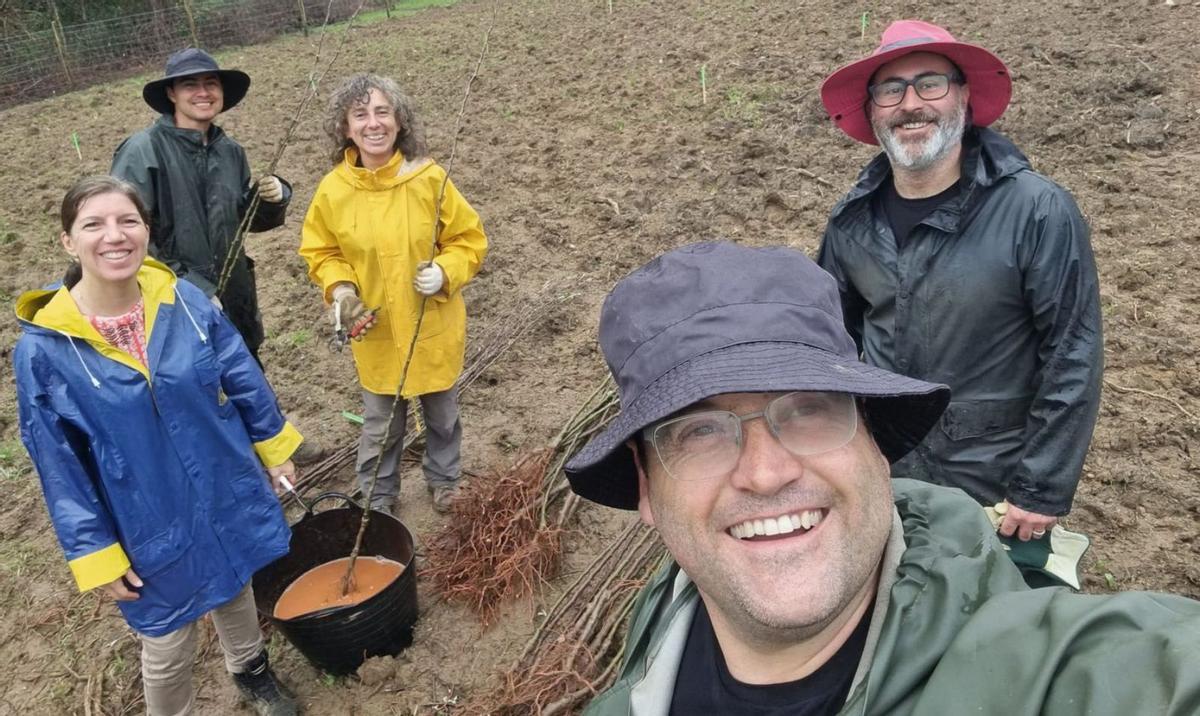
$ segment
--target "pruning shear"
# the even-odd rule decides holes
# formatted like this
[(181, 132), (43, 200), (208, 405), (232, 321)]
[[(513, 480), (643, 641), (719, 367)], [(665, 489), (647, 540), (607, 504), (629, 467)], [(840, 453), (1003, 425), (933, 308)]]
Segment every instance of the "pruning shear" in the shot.
[(360, 340), (365, 331), (365, 326), (369, 325), (375, 317), (379, 309), (371, 309), (365, 314), (353, 325), (348, 327), (343, 324), (341, 314), (341, 303), (334, 303), (334, 333), (329, 342), (329, 349), (335, 352), (341, 352), (351, 339)]

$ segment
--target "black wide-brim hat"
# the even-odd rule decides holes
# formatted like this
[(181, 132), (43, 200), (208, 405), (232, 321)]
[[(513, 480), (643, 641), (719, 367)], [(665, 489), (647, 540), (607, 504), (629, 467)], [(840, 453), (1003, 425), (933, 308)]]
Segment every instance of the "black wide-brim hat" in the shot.
[(912, 450), (938, 421), (950, 398), (949, 387), (903, 376), (862, 363), (845, 327), (835, 280), (799, 251), (786, 248), (747, 248), (728, 243), (693, 244), (663, 255), (620, 281), (607, 298), (601, 312), (600, 344), (620, 391), (620, 414), (567, 463), (565, 470), (572, 489), (582, 497), (614, 508), (636, 509), (638, 501), (637, 471), (626, 442), (644, 428), (702, 400), (724, 393), (813, 391), (849, 393), (861, 399), (869, 429), (882, 454), (893, 463)]
[(143, 88), (142, 95), (147, 104), (161, 114), (174, 114), (174, 105), (167, 95), (167, 88), (180, 78), (204, 74), (216, 74), (221, 81), (223, 92), (223, 104), (221, 112), (227, 111), (235, 106), (246, 96), (251, 80), (247, 74), (238, 70), (220, 69), (215, 59), (205, 51), (195, 48), (188, 48), (174, 53), (167, 59), (164, 77), (147, 83)]

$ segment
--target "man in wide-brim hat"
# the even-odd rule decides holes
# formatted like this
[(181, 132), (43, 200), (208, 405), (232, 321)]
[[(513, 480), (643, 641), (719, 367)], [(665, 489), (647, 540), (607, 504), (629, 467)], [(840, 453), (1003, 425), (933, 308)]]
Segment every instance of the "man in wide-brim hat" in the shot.
[(1000, 506), (1000, 534), (1021, 541), (1044, 539), (1071, 506), (1098, 411), (1103, 362), (1098, 279), (1087, 226), (1069, 191), (1037, 173), (1013, 143), (988, 127), (1002, 115), (1013, 93), (1010, 71), (998, 57), (982, 47), (958, 41), (942, 27), (912, 19), (890, 24), (873, 53), (833, 72), (821, 86), (821, 99), (835, 125), (858, 142), (882, 145), (883, 151), (862, 172), (852, 190), (832, 209), (817, 261), (837, 279), (848, 328), (868, 363), (907, 375), (951, 386), (955, 400), (922, 444), (894, 468), (894, 474), (962, 488), (983, 504)]
[[(265, 231), (282, 225), (291, 195), (290, 186), (274, 175), (266, 175), (253, 183), (244, 149), (213, 122), (219, 114), (241, 103), (250, 85), (250, 76), (238, 70), (221, 69), (214, 58), (200, 49), (187, 48), (169, 56), (163, 76), (144, 85), (142, 99), (161, 116), (149, 127), (127, 138), (115, 152), (111, 172), (136, 185), (151, 214), (151, 251), (181, 277), (197, 285), (227, 313), (256, 359), (264, 334), (257, 299), (253, 263), (240, 247), (231, 250), (236, 233), (257, 192), (259, 200), (249, 231)], [(229, 276), (218, 294), (223, 272)]]
[(619, 390), (621, 413), (566, 464), (572, 490), (599, 504), (636, 511), (659, 534), (672, 559), (646, 584), (634, 605), (617, 681), (590, 704), (588, 715), (755, 714), (1064, 714), (1189, 713), (1200, 694), (1200, 603), (1165, 595), (1079, 596), (1065, 590), (1030, 590), (1004, 551), (983, 509), (958, 489), (889, 477), (889, 463), (902, 459), (938, 421), (950, 395), (946, 388), (862, 363), (841, 319), (837, 285), (799, 250), (715, 244), (691, 245), (665, 254), (618, 282), (601, 308), (600, 345)]
[[(256, 361), (265, 333), (257, 295), (254, 262), (234, 240), (248, 210), (255, 209), (247, 230), (261, 232), (282, 226), (292, 193), (290, 185), (274, 174), (266, 174), (253, 181), (244, 149), (214, 122), (218, 115), (243, 101), (252, 80), (242, 70), (222, 69), (212, 56), (200, 49), (189, 48), (170, 54), (162, 77), (146, 83), (141, 94), (146, 103), (160, 115), (151, 125), (126, 139), (115, 151), (111, 173), (135, 185), (151, 214), (150, 253), (170, 266), (178, 276), (200, 287), (234, 324)], [(309, 464), (323, 456), (321, 448), (307, 440), (292, 457), (297, 464)]]

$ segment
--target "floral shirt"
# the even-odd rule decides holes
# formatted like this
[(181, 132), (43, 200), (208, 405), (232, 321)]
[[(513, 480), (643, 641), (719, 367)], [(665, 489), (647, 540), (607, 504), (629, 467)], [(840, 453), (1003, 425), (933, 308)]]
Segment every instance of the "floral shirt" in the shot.
[(122, 315), (113, 317), (87, 316), (90, 322), (107, 342), (131, 355), (147, 367), (145, 320), (143, 302), (140, 298), (130, 311)]

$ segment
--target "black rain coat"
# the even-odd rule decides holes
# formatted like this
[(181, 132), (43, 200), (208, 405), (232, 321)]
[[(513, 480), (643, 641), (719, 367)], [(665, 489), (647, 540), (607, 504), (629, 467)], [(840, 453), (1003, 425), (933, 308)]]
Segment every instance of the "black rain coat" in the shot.
[(854, 188), (832, 211), (817, 260), (839, 283), (847, 327), (869, 364), (951, 387), (953, 398), (941, 421), (911, 454), (894, 466), (893, 475), (960, 487), (985, 505), (1005, 500), (1030, 511), (1055, 516), (1069, 512), (1098, 412), (1103, 360), (1098, 280), (1087, 226), (1069, 192), (1033, 170), (1025, 156), (1006, 138), (989, 129), (975, 129), (965, 135), (961, 191), (915, 227), (904, 249), (898, 249), (888, 221), (872, 210), (872, 195), (892, 177), (887, 155), (880, 154), (863, 170)]
[[(136, 186), (151, 216), (150, 253), (169, 266), (178, 276), (201, 288), (209, 298), (215, 293), (231, 244), (254, 195), (248, 163), (243, 148), (215, 125), (210, 126), (206, 142), (198, 131), (175, 127), (173, 116), (163, 115), (149, 127), (127, 138), (115, 151), (111, 173)], [(255, 356), (265, 333), (258, 305), (253, 261), (239, 248), (231, 274), (220, 297), (225, 312)], [(260, 202), (248, 231), (259, 232), (282, 226), (292, 189), (284, 182), (284, 200), (279, 203)]]

